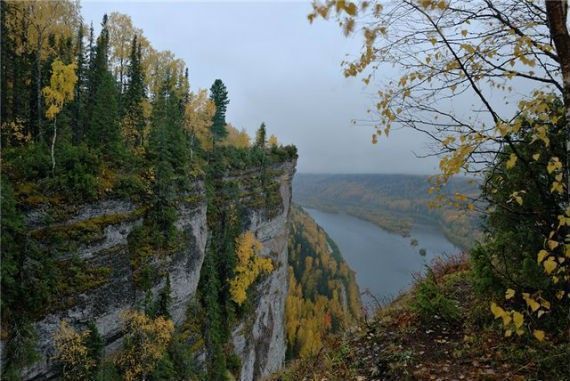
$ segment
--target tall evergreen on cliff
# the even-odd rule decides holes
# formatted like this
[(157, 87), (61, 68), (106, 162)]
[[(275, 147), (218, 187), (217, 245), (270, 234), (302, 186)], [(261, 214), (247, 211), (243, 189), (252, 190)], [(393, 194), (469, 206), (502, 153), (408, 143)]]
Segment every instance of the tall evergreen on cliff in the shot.
[(136, 34), (133, 39), (128, 70), (128, 80), (127, 89), (123, 101), (123, 105), (124, 121), (133, 132), (135, 136), (135, 145), (142, 146), (143, 142), (145, 123), (143, 103), (146, 98), (146, 93), (144, 81), (144, 73), (141, 64), (142, 55), (140, 42), (138, 43)]
[(102, 30), (97, 40), (91, 72), (89, 88), (90, 93), (87, 114), (88, 121), (87, 126), (87, 138), (90, 144), (101, 149), (104, 152), (116, 151), (120, 137), (118, 114), (119, 110), (118, 103), (118, 90), (114, 79), (108, 67), (109, 37), (109, 32), (107, 26), (107, 15), (104, 15), (102, 25)]
[(216, 109), (215, 113), (212, 119), (212, 125), (211, 127), (213, 143), (218, 142), (227, 136), (228, 132), (226, 128), (226, 122), (225, 117), (227, 106), (229, 103), (228, 93), (225, 85), (220, 79), (216, 79), (210, 89), (210, 99), (214, 102)]
[(82, 23), (78, 30), (76, 46), (76, 58), (77, 70), (76, 68), (77, 81), (75, 87), (75, 97), (71, 106), (72, 108), (72, 116), (71, 125), (73, 133), (73, 140), (75, 144), (79, 143), (83, 134), (83, 126), (82, 113), (85, 106), (83, 98), (84, 98), (86, 77), (88, 70), (87, 63), (85, 59), (85, 49), (83, 40), (84, 36), (84, 27)]

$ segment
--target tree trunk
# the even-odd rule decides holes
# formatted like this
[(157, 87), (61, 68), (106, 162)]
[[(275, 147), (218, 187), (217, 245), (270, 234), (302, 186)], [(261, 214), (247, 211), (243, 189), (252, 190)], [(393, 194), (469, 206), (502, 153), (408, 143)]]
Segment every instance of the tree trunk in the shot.
[(563, 87), (563, 95), (565, 112), (566, 150), (566, 168), (565, 172), (566, 178), (566, 190), (567, 204), (570, 204), (570, 36), (566, 22), (568, 13), (568, 4), (567, 0), (545, 0), (548, 21), (551, 37), (554, 43), (558, 57), (562, 75)]
[(51, 146), (51, 152), (52, 168), (52, 172), (55, 176), (55, 146), (57, 134), (57, 125), (56, 127), (57, 118), (55, 118), (54, 121), (54, 128), (52, 141)]

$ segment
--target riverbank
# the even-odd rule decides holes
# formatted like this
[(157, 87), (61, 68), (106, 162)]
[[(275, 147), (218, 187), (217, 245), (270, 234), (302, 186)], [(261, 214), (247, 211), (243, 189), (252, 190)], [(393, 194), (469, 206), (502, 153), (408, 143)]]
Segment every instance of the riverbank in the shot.
[(489, 302), (474, 292), (471, 282), (469, 263), (464, 255), (434, 263), (432, 276), (419, 279), (411, 290), (378, 311), (373, 317), (363, 321), (355, 330), (329, 338), (316, 356), (291, 363), (281, 372), (272, 377), (271, 381), (316, 380), (395, 380), (485, 380), (489, 381), (510, 380), (570, 380), (570, 365), (566, 360), (570, 355), (570, 346), (561, 339), (542, 342), (520, 338), (504, 338), (499, 324), (488, 311)]
[(424, 215), (410, 215), (403, 213), (398, 213), (391, 211), (389, 213), (376, 210), (370, 207), (338, 204), (330, 204), (323, 202), (310, 202), (303, 205), (302, 207), (320, 210), (324, 212), (336, 214), (346, 214), (372, 223), (384, 230), (391, 233), (397, 234), (403, 237), (412, 237), (412, 230), (415, 224), (429, 224), (435, 226), (446, 239), (463, 251), (469, 250), (480, 235), (479, 231), (476, 229), (467, 236), (456, 232), (453, 227), (443, 223), (439, 219)]
[[(414, 274), (424, 272), (428, 263), (443, 253), (452, 254), (460, 251), (435, 228), (428, 225), (417, 225), (411, 232), (417, 245), (412, 245), (412, 239), (398, 234), (389, 232), (373, 223), (344, 213), (331, 213), (309, 208), (304, 208), (314, 220), (326, 231), (339, 247), (345, 260), (356, 273), (356, 279), (363, 294), (363, 304), (368, 306), (370, 310), (375, 310), (377, 306), (376, 299), (382, 303), (393, 299), (412, 285)], [(423, 249), (425, 256), (419, 253)]]
[[(382, 175), (298, 174), (294, 182), (294, 202), (300, 205), (333, 213), (345, 213), (370, 222), (387, 231), (408, 237), (415, 224), (422, 223), (434, 225), (455, 245), (463, 250), (469, 250), (480, 237), (480, 222), (476, 214), (445, 204), (433, 208), (434, 196), (429, 193), (430, 186), (429, 178), (425, 176), (399, 175)], [(453, 200), (454, 194), (464, 194), (476, 199), (479, 191), (477, 185), (463, 179), (456, 179), (441, 191), (443, 196)]]

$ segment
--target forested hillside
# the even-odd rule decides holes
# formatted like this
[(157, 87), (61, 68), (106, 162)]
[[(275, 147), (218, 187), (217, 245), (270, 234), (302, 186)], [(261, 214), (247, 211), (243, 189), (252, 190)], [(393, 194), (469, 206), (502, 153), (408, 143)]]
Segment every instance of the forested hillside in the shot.
[[(281, 147), (274, 136), (267, 138), (265, 125), (261, 124), (254, 141), (225, 121), (230, 92), (218, 78), (208, 90), (190, 88), (187, 64), (169, 51), (157, 51), (125, 14), (104, 15), (98, 36), (81, 18), (79, 2), (61, 0), (35, 2), (3, 1), (1, 5), (2, 57), (1, 74), (2, 132), (2, 275), (2, 379), (132, 380), (221, 379), (235, 376), (247, 381), (280, 367), (285, 350), (283, 326), (284, 311), (277, 307), (285, 304), (287, 247), (286, 236), (291, 181), (297, 156), (295, 146)], [(263, 330), (262, 338), (251, 332), (252, 324), (235, 331), (242, 320), (255, 322), (256, 332)], [(266, 308), (275, 308), (275, 322), (265, 322)], [(256, 351), (259, 345), (272, 346), (274, 350)], [(247, 336), (247, 345), (238, 348), (237, 344)]]
[(299, 357), (303, 358), (317, 354), (329, 335), (342, 332), (356, 325), (361, 315), (360, 295), (355, 275), (343, 259), (338, 247), (321, 227), (300, 207), (295, 206), (291, 209), (290, 222), (289, 251), (289, 288), (286, 307), (286, 313), (288, 356), (291, 359)]
[[(473, 179), (461, 178), (453, 179), (437, 196), (428, 190), (433, 187), (428, 176), (369, 174), (348, 175), (300, 174), (296, 176), (294, 183), (294, 201), (301, 205), (331, 212), (343, 212), (369, 221), (389, 231), (408, 236), (415, 222), (434, 224), (439, 227), (450, 241), (464, 249), (470, 248), (480, 236), (480, 215), (470, 211), (466, 206), (466, 200), (477, 200), (480, 194), (479, 183)], [(437, 202), (444, 197), (447, 202)]]

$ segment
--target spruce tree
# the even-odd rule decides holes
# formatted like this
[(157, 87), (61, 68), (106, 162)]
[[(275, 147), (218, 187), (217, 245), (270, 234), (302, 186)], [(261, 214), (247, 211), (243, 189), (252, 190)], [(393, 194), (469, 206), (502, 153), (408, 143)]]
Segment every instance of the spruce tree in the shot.
[(216, 109), (215, 113), (212, 119), (212, 125), (211, 129), (212, 133), (213, 145), (227, 136), (226, 121), (225, 119), (226, 109), (229, 102), (227, 89), (223, 82), (220, 79), (216, 79), (210, 89), (210, 99), (214, 102)]
[(108, 68), (109, 34), (107, 26), (107, 14), (103, 18), (102, 29), (98, 38), (93, 59), (92, 64), (89, 88), (89, 95), (87, 135), (90, 145), (101, 148), (105, 153), (114, 152), (119, 148), (120, 133), (119, 129), (118, 116), (119, 111), (118, 104), (118, 90), (114, 78)]
[(160, 89), (153, 102), (153, 110), (151, 118), (151, 130), (149, 146), (149, 155), (155, 169), (154, 198), (151, 218), (152, 218), (166, 243), (174, 232), (173, 224), (176, 217), (176, 211), (174, 203), (178, 188), (187, 181), (186, 141), (184, 137), (182, 128), (183, 118), (180, 99), (177, 95), (177, 89), (171, 88), (171, 78), (168, 72)]
[(83, 45), (84, 29), (83, 24), (80, 24), (77, 37), (76, 53), (77, 71), (76, 69), (77, 80), (75, 88), (75, 96), (71, 107), (72, 109), (72, 116), (71, 125), (73, 132), (73, 141), (76, 145), (80, 143), (83, 132), (83, 123), (82, 119), (83, 105), (83, 98), (85, 82), (86, 68), (84, 43)]
[(145, 122), (143, 106), (143, 102), (146, 98), (146, 94), (144, 80), (144, 73), (142, 69), (141, 62), (142, 55), (140, 43), (137, 42), (136, 34), (133, 39), (128, 70), (128, 78), (127, 89), (123, 98), (123, 104), (124, 122), (127, 124), (128, 128), (132, 128), (136, 137), (135, 144), (137, 146), (143, 145)]
[(260, 148), (264, 148), (266, 144), (266, 128), (265, 123), (262, 123), (259, 128), (256, 134), (256, 137), (255, 146)]

